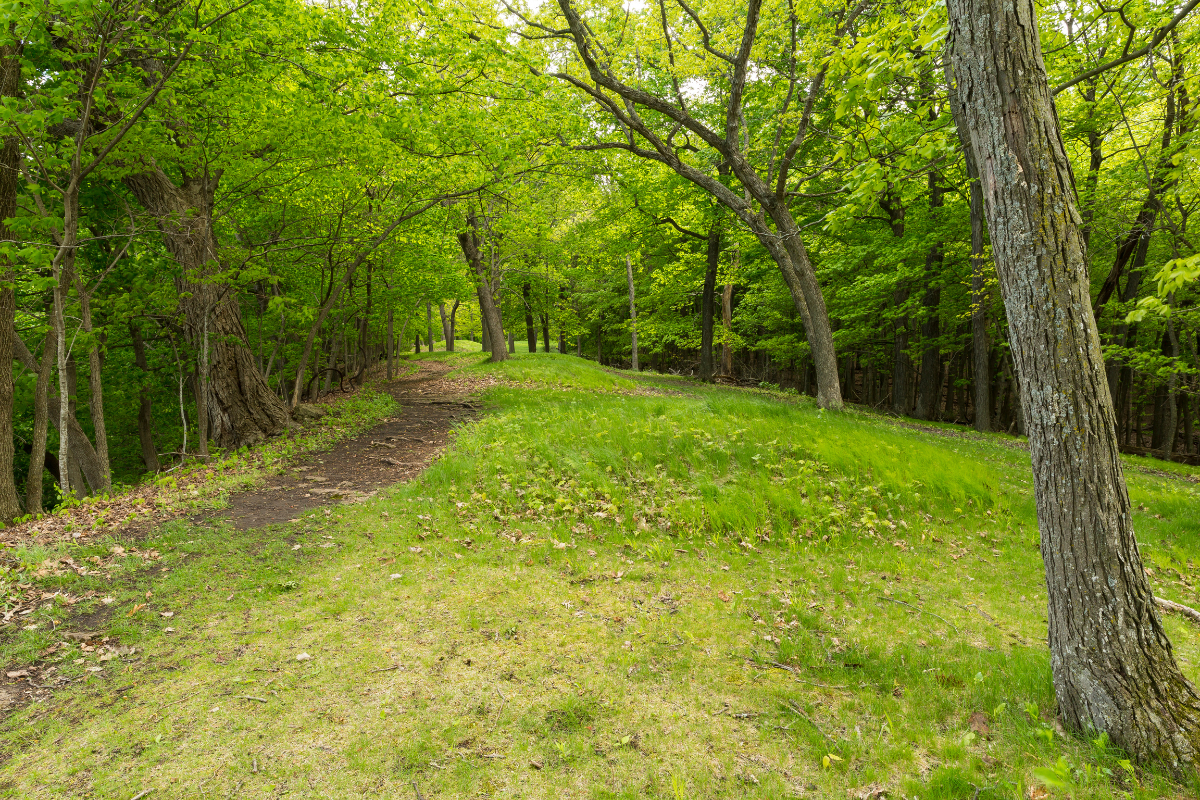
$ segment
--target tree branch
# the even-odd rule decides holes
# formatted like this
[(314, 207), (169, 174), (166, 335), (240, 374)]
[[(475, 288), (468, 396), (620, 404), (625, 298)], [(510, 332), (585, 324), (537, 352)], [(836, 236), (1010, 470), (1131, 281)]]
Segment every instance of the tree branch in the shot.
[(1181, 23), (1186, 16), (1200, 4), (1200, 0), (1190, 0), (1167, 24), (1157, 30), (1150, 42), (1138, 49), (1092, 69), (1079, 74), (1053, 89), (1051, 94), (1055, 95), (1079, 83), (1109, 70), (1143, 57), (1159, 45), (1167, 35)]

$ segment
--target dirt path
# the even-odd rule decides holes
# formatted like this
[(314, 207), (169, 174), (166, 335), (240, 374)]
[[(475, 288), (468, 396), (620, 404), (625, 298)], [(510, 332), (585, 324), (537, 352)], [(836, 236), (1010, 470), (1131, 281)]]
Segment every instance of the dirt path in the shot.
[(454, 365), (432, 360), (418, 362), (418, 372), (379, 387), (401, 403), (401, 410), (364, 434), (342, 442), (329, 451), (302, 455), (282, 475), (270, 478), (264, 488), (231, 495), (228, 507), (216, 515), (216, 519), (229, 519), (241, 530), (291, 522), (310, 509), (337, 503), (358, 502), (373, 496), (379, 489), (408, 480), (427, 467), (445, 445), (453, 424), (477, 414), (477, 404), (464, 393), (464, 384), (444, 378)]

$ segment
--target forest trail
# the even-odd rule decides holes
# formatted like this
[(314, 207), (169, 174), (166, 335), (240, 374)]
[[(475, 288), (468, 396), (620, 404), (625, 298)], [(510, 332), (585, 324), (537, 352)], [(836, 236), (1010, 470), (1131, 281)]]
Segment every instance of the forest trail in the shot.
[(425, 360), (417, 362), (418, 371), (379, 386), (401, 405), (401, 411), (360, 435), (340, 442), (329, 451), (306, 453), (296, 459), (281, 475), (270, 478), (263, 487), (230, 495), (228, 507), (214, 517), (231, 521), (235, 527), (244, 530), (297, 521), (298, 516), (311, 509), (332, 504), (360, 502), (373, 496), (378, 490), (410, 479), (424, 470), (445, 447), (453, 423), (476, 415), (478, 406), (465, 392), (462, 384), (445, 378), (457, 365), (441, 361)]

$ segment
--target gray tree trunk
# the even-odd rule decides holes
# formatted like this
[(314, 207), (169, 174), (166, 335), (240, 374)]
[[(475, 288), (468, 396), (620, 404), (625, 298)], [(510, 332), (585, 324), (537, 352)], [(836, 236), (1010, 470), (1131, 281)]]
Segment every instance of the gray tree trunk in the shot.
[(476, 275), (476, 285), (484, 329), (485, 349), (490, 349), (492, 362), (504, 361), (507, 357), (504, 348), (504, 338), (499, 311), (495, 305), (493, 289), (488, 267), (483, 261), (479, 248), (480, 242), (478, 221), (473, 211), (467, 217), (468, 228), (457, 235), (464, 256)]
[(636, 372), (639, 371), (637, 335), (637, 314), (633, 273), (630, 257), (626, 254), (625, 258), (627, 270), (627, 277), (631, 322), (631, 346), (632, 350), (631, 365), (631, 369)]
[[(957, 100), (951, 76), (947, 75), (952, 114), (963, 149), (970, 188), (971, 254), (972, 275), (971, 294), (972, 311), (971, 316), (972, 340), (974, 426), (977, 431), (986, 432), (991, 430), (990, 363), (990, 345), (987, 328), (987, 306), (988, 296), (985, 286), (984, 271), (985, 265), (983, 228), (984, 224), (983, 194), (979, 179), (979, 171), (970, 146), (970, 139), (961, 105)], [(1086, 254), (1086, 235), (1083, 248)]]
[(1200, 696), (1178, 669), (1148, 584), (1131, 523), (1131, 507), (1118, 454), (1115, 420), (1090, 299), (1088, 274), (1073, 183), (1042, 58), (1033, 0), (948, 0), (952, 64), (973, 153), (980, 168), (987, 222), (1009, 322), (1033, 467), (1042, 552), (1046, 570), (1051, 665), (1060, 714), (1072, 730), (1106, 732), (1112, 742), (1142, 761), (1161, 761), (1179, 770), (1194, 764), (1200, 741)]
[[(52, 378), (53, 355), (56, 350), (53, 329), (49, 329), (44, 339), (42, 358), (40, 364), (34, 363), (31, 370), (37, 375), (34, 400), (34, 413), (30, 461), (26, 481), (26, 514), (42, 513), (43, 481), (47, 452), (47, 444), (50, 413), (49, 402), (50, 385)], [(20, 345), (19, 350), (24, 350), (23, 342), (15, 340)]]
[(525, 282), (522, 287), (522, 298), (525, 314), (527, 347), (529, 353), (537, 353), (537, 334), (532, 306), (531, 293), (531, 286), (529, 282)]
[(391, 381), (394, 375), (393, 366), (395, 338), (394, 335), (394, 309), (389, 306), (387, 320), (386, 368), (387, 380)]
[(713, 351), (716, 282), (720, 256), (721, 230), (718, 222), (714, 222), (708, 233), (706, 253), (706, 268), (702, 294), (701, 315), (701, 345), (699, 379), (704, 382), (711, 382), (714, 374)]
[(731, 345), (732, 323), (732, 306), (733, 284), (727, 284), (723, 287), (722, 296), (722, 323), (724, 334), (721, 359), (720, 374), (727, 377), (732, 377), (732, 349)]
[[(218, 178), (206, 173), (185, 179), (178, 188), (162, 170), (156, 167), (149, 171), (124, 178), (124, 182), (140, 203), (157, 221), (167, 248), (182, 269), (176, 281), (192, 341), (203, 351), (202, 337), (209, 339), (203, 381), (208, 432), (220, 447), (234, 448), (255, 443), (285, 430), (290, 422), (287, 409), (263, 378), (248, 347), (237, 298), (230, 288), (204, 279), (217, 271), (217, 244), (212, 228), (212, 205)], [(307, 363), (307, 351), (300, 367)]]

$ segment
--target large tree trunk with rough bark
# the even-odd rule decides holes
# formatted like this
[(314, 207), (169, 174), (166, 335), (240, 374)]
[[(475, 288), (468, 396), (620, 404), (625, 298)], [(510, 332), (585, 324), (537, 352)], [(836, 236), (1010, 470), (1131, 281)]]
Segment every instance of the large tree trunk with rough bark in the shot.
[(479, 249), (480, 243), (478, 220), (473, 211), (467, 217), (467, 229), (457, 235), (463, 254), (476, 276), (476, 285), (485, 337), (485, 349), (490, 349), (491, 354), (490, 361), (495, 362), (506, 360), (507, 356), (504, 346), (504, 335), (499, 311), (495, 304), (490, 272)]
[[(8, 524), (20, 514), (13, 467), (14, 449), (14, 431), (13, 422), (14, 398), (13, 353), (14, 349), (16, 300), (13, 283), (14, 275), (12, 262), (0, 258), (0, 524)], [(7, 221), (16, 215), (19, 186), (19, 153), (17, 136), (8, 136), (0, 144), (0, 239), (10, 241), (14, 238), (8, 228)], [(10, 44), (0, 47), (0, 98), (16, 97), (20, 90), (20, 46)]]
[(1010, 329), (1032, 459), (1042, 551), (1046, 569), (1051, 666), (1061, 717), (1072, 730), (1106, 732), (1110, 740), (1140, 761), (1160, 761), (1178, 770), (1194, 764), (1200, 743), (1200, 696), (1180, 672), (1155, 607), (1132, 528), (1131, 507), (1118, 454), (1115, 420), (1094, 316), (1070, 164), (1065, 153), (1041, 52), (1033, 0), (949, 0), (952, 61), (959, 101), (982, 180), (986, 217)]
[(203, 380), (209, 435), (221, 447), (234, 448), (252, 444), (285, 431), (290, 423), (287, 408), (271, 390), (258, 369), (248, 343), (236, 295), (229, 286), (205, 280), (217, 271), (217, 245), (211, 221), (213, 199), (219, 175), (186, 176), (179, 187), (158, 167), (123, 179), (140, 204), (156, 218), (167, 248), (182, 269), (176, 281), (190, 337), (199, 351), (207, 350), (207, 368)]

